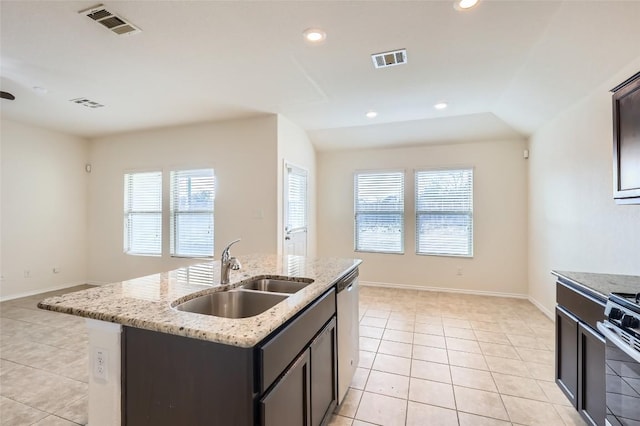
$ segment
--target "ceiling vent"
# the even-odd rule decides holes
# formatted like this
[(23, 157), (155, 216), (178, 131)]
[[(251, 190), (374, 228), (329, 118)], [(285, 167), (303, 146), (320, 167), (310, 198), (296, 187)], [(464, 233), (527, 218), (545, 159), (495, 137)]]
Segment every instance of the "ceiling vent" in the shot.
[(82, 98), (78, 98), (70, 100), (70, 102), (72, 102), (76, 104), (82, 105), (89, 108), (99, 108), (104, 107), (104, 105), (86, 98), (80, 97)]
[(141, 30), (123, 18), (109, 11), (102, 5), (98, 5), (91, 8), (83, 10), (77, 13), (83, 14), (102, 25), (106, 28), (118, 35), (133, 35), (141, 32)]
[(406, 49), (402, 49), (398, 50), (386, 52), (371, 55), (373, 63), (376, 68), (384, 68), (403, 64), (407, 64), (407, 54)]

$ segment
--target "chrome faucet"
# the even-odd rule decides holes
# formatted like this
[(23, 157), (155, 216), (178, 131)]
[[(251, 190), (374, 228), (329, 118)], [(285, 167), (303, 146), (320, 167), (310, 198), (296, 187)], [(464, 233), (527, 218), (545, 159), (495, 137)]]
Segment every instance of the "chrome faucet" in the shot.
[(236, 257), (231, 257), (230, 252), (230, 247), (234, 244), (240, 241), (240, 238), (228, 244), (222, 252), (221, 261), (221, 275), (220, 284), (229, 284), (229, 276), (230, 270), (239, 270), (242, 266)]

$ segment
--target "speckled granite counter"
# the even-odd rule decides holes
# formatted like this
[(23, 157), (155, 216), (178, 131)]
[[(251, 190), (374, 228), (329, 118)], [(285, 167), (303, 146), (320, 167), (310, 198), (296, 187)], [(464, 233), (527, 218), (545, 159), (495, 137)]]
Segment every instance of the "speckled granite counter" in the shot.
[(610, 292), (632, 293), (636, 293), (640, 292), (640, 276), (617, 275), (611, 274), (590, 273), (563, 271), (552, 271), (553, 275), (557, 276), (560, 281), (566, 284), (586, 293), (606, 304), (607, 298)]
[[(238, 257), (243, 266), (241, 270), (231, 272), (229, 285), (220, 285), (220, 261), (204, 263), (167, 272), (98, 287), (44, 300), (38, 306), (43, 309), (144, 329), (243, 347), (252, 347), (293, 316), (362, 262), (357, 259), (320, 258), (316, 259), (296, 256), (251, 255)], [(314, 279), (313, 283), (261, 314), (250, 318), (231, 319), (174, 310), (171, 305), (197, 295), (228, 290), (238, 286), (248, 279), (256, 276), (285, 276)]]

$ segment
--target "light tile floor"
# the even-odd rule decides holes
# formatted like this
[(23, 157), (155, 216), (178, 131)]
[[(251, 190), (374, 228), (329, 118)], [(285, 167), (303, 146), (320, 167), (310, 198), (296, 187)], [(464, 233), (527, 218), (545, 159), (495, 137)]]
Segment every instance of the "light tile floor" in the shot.
[[(424, 426), (454, 425), (467, 426), (502, 425), (585, 425), (553, 380), (554, 324), (526, 300), (445, 293), (362, 287), (360, 307), (361, 327), (360, 364), (346, 399), (331, 420), (331, 426), (399, 425)], [(88, 362), (87, 335), (83, 319), (36, 309), (36, 303), (46, 297), (81, 289), (81, 287), (0, 303), (0, 425), (68, 426), (87, 423)]]
[(401, 425), (418, 426), (581, 425), (586, 425), (554, 382), (554, 324), (527, 300), (421, 291), (360, 287), (360, 364), (345, 400), (331, 420), (330, 426)]
[(47, 297), (82, 289), (90, 286), (80, 286), (73, 288), (0, 303), (0, 426), (15, 426), (31, 425), (44, 426), (70, 426), (87, 424), (88, 374), (88, 339), (84, 319), (77, 317), (37, 309), (37, 303)]

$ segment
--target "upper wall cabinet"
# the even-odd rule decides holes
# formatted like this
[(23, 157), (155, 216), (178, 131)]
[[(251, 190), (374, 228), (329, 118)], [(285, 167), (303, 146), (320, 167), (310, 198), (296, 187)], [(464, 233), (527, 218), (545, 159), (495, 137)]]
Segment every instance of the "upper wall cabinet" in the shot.
[(617, 204), (640, 204), (640, 71), (634, 76), (612, 89), (613, 95), (613, 162), (614, 198)]

